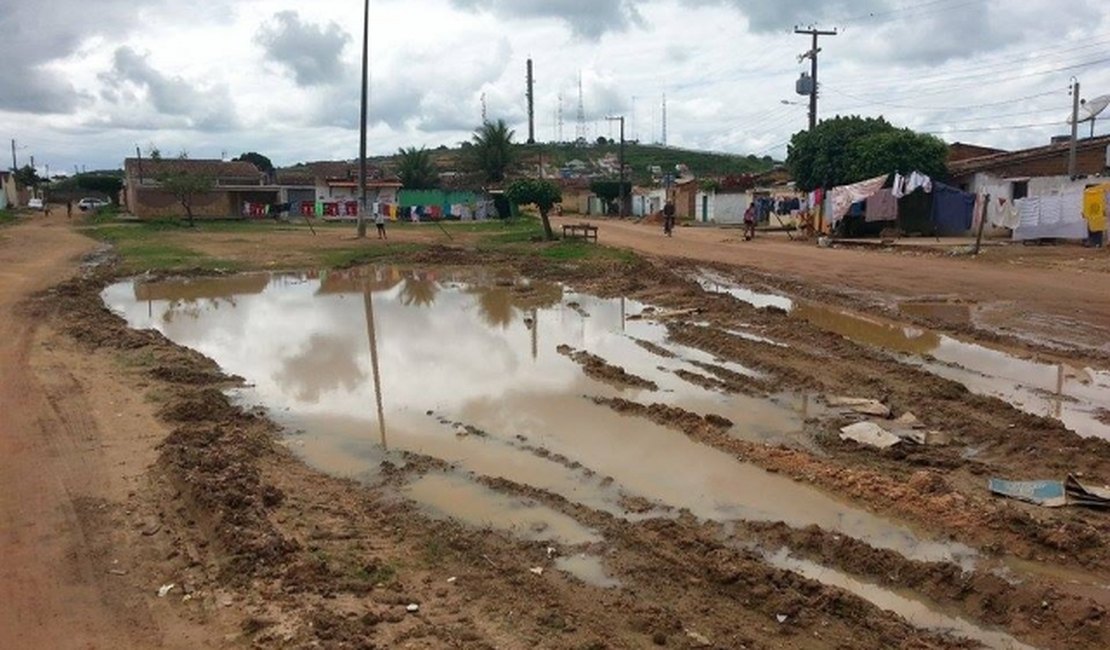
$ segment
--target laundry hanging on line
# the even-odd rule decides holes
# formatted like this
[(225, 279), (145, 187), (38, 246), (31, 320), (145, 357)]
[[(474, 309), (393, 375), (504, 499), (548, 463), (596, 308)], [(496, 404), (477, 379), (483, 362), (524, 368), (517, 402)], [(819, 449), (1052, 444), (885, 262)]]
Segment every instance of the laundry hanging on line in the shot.
[(1083, 214), (1083, 191), (1079, 190), (1058, 194), (1024, 198), (1017, 202), (1019, 222), (1013, 233), (1013, 240), (1020, 241), (1039, 239), (1086, 239), (1088, 235), (1088, 223)]
[(886, 181), (887, 176), (883, 175), (853, 184), (836, 187), (829, 191), (831, 205), (830, 224), (837, 224), (849, 211), (853, 203), (864, 200), (878, 192)]

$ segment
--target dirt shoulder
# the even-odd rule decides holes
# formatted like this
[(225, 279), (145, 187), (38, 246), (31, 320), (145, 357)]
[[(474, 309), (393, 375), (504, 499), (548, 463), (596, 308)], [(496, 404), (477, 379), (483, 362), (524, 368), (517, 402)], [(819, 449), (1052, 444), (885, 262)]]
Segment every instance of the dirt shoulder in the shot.
[(159, 584), (157, 572), (143, 569), (156, 566), (173, 549), (141, 521), (141, 512), (156, 507), (146, 473), (165, 429), (152, 415), (150, 405), (118, 381), (119, 369), (109, 357), (90, 355), (29, 310), (24, 300), (76, 273), (82, 256), (96, 249), (96, 243), (71, 231), (62, 217), (28, 220), (6, 229), (0, 245), (0, 458), (0, 555), (3, 559), (0, 581), (0, 646), (16, 648), (135, 647), (204, 647), (220, 637), (217, 629), (175, 616), (154, 595)]

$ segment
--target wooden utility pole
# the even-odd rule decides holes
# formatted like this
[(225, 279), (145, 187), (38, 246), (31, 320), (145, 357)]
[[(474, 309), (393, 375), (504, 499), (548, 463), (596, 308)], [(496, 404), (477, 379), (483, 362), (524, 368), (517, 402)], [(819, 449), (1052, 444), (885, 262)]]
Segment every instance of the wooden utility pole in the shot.
[(985, 195), (985, 199), (980, 217), (980, 223), (978, 228), (974, 251), (974, 255), (978, 255), (980, 252), (982, 238), (989, 209), (991, 199), (991, 195), (989, 193)]
[(802, 29), (795, 27), (795, 34), (811, 35), (812, 39), (812, 49), (800, 58), (810, 58), (811, 62), (811, 67), (812, 87), (810, 95), (809, 114), (809, 130), (811, 131), (816, 127), (817, 121), (818, 75), (818, 55), (820, 51), (818, 40), (820, 36), (835, 36), (838, 34), (836, 30), (827, 31), (815, 29), (811, 27), (808, 29)]

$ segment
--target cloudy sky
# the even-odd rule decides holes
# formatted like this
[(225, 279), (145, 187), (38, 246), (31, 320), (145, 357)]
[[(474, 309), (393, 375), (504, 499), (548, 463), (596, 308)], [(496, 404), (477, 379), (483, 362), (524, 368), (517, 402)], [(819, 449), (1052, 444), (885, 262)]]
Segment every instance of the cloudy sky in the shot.
[[(945, 139), (1010, 148), (1037, 145), (1068, 131), (1070, 77), (1078, 77), (1084, 98), (1110, 93), (1110, 4), (1095, 0), (636, 0), (371, 0), (370, 59), (371, 76), (370, 151), (387, 154), (402, 146), (452, 145), (465, 139), (482, 118), (483, 97), (488, 118), (507, 120), (522, 138), (526, 135), (525, 60), (536, 61), (536, 137), (547, 142), (560, 135), (556, 117), (562, 96), (563, 140), (577, 135), (578, 78), (581, 74), (588, 137), (617, 136), (605, 114), (625, 114), (627, 138), (661, 141), (663, 96), (667, 98), (667, 143), (676, 146), (783, 157), (790, 134), (806, 126), (805, 99), (794, 94), (794, 81), (808, 64), (797, 57), (809, 48), (808, 37), (793, 35), (793, 27), (813, 25), (841, 32), (821, 41), (821, 114), (884, 115), (896, 124), (938, 134)], [(0, 134), (16, 140), (19, 159), (57, 170), (115, 168), (138, 147), (199, 158), (259, 150), (280, 165), (309, 160), (351, 158), (357, 156), (361, 6), (360, 0), (0, 0)], [(1097, 133), (1110, 133), (1109, 115)]]

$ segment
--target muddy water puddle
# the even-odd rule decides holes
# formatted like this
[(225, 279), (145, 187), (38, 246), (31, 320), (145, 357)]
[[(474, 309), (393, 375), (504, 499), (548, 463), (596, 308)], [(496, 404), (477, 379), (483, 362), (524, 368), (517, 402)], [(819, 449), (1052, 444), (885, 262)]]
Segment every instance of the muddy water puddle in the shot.
[[(660, 402), (702, 414), (717, 414), (733, 420), (732, 435), (755, 441), (805, 445), (806, 396), (784, 395), (768, 399), (714, 392), (679, 377), (675, 371), (700, 372), (693, 362), (718, 363), (738, 372), (754, 372), (668, 340), (665, 325), (632, 315), (650, 313), (650, 307), (630, 300), (597, 298), (556, 285), (467, 272), (375, 268), (328, 274), (255, 275), (215, 280), (117, 284), (105, 289), (104, 300), (135, 327), (157, 329), (176, 342), (200, 351), (250, 383), (236, 394), (241, 403), (263, 405), (289, 432), (286, 442), (306, 461), (327, 472), (370, 480), (383, 459), (397, 460), (399, 450), (436, 458), (454, 466), (450, 479), (422, 477), (402, 491), (431, 511), (451, 514), (468, 523), (511, 531), (532, 531), (534, 521), (518, 516), (537, 509), (506, 501), (469, 478), (475, 475), (501, 478), (631, 520), (683, 509), (706, 521), (781, 521), (796, 527), (817, 525), (918, 560), (969, 563), (974, 554), (968, 547), (924, 539), (906, 527), (851, 506), (811, 486), (766, 471), (644, 419), (621, 415), (587, 397), (619, 397), (645, 403)], [(587, 377), (576, 363), (555, 350), (562, 345), (589, 352), (659, 385), (657, 390), (623, 388)], [(644, 500), (655, 508), (628, 510), (628, 498)], [(545, 520), (534, 527), (553, 532), (561, 526)], [(651, 343), (667, 355), (646, 350), (638, 341)]]
[(979, 642), (985, 647), (1000, 650), (1033, 650), (1032, 646), (1026, 645), (1006, 633), (982, 627), (955, 614), (946, 613), (943, 607), (913, 592), (904, 590), (894, 590), (861, 580), (834, 569), (806, 560), (793, 557), (786, 548), (775, 553), (765, 555), (766, 561), (772, 566), (795, 573), (830, 586), (842, 589), (873, 603), (881, 609), (895, 613), (916, 627), (966, 638)]
[[(762, 294), (733, 284), (721, 276), (710, 273), (699, 277), (699, 282), (708, 291), (727, 294), (757, 307), (776, 306), (822, 329), (862, 344), (883, 349), (900, 355), (903, 360), (933, 374), (959, 383), (976, 394), (999, 398), (1026, 412), (1058, 420), (1081, 436), (1110, 439), (1110, 425), (1100, 419), (1100, 410), (1110, 410), (1110, 371), (1028, 360), (999, 349), (963, 341), (939, 332), (890, 319), (772, 294)], [(975, 306), (955, 303), (919, 302), (903, 304), (904, 313), (958, 322), (966, 315), (969, 323)], [(751, 293), (759, 294), (757, 298), (749, 299)]]

